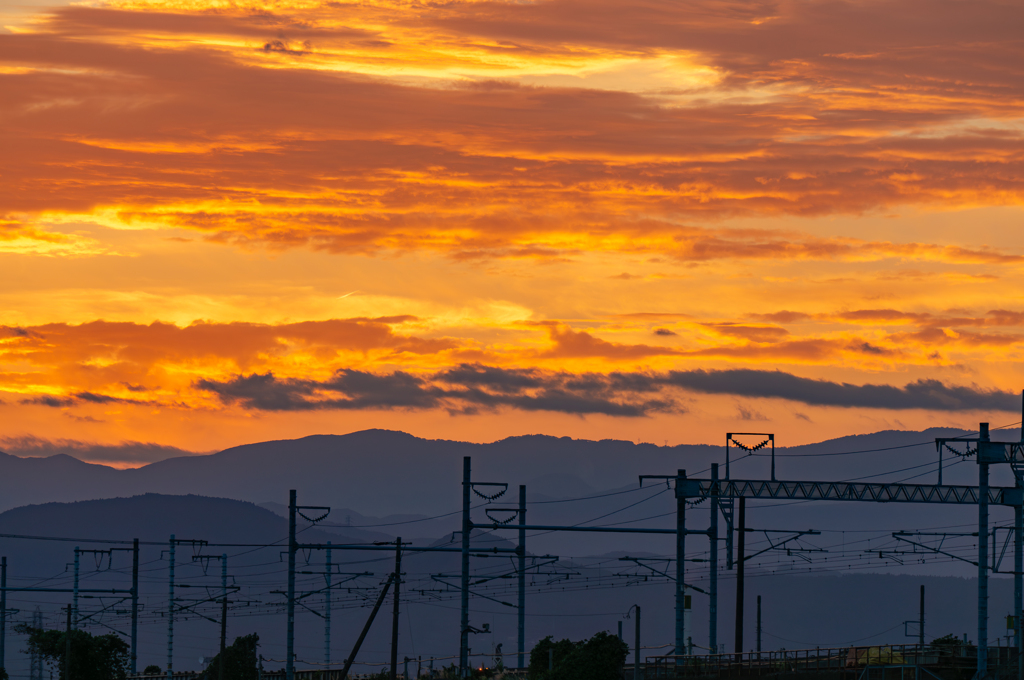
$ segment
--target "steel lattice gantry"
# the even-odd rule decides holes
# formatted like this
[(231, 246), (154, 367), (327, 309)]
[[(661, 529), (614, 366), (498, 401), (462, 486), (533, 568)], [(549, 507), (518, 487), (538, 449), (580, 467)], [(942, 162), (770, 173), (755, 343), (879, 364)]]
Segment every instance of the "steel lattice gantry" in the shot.
[[(718, 516), (721, 502), (738, 498), (895, 503), (934, 503), (979, 506), (979, 550), (978, 667), (975, 680), (981, 680), (988, 675), (987, 654), (988, 505), (1012, 506), (1015, 518), (1015, 613), (1017, 624), (1017, 649), (1021, 652), (1022, 579), (1024, 556), (1022, 542), (1024, 509), (1024, 442), (993, 442), (989, 440), (988, 424), (982, 422), (980, 438), (935, 440), (938, 448), (948, 442), (977, 443), (979, 470), (979, 486), (813, 481), (795, 481), (719, 479), (717, 463), (712, 466), (710, 479), (688, 479), (683, 469), (676, 474), (677, 520), (677, 603), (676, 654), (682, 654), (685, 647), (681, 606), (685, 571), (684, 541), (687, 534), (707, 534), (710, 540), (709, 647), (717, 650), (717, 624)], [(710, 499), (710, 527), (705, 531), (686, 530), (685, 515), (686, 501)], [(1016, 474), (1017, 487), (990, 487), (988, 483), (988, 465), (1011, 464)]]
[[(726, 480), (717, 481), (717, 495), (713, 490), (714, 483), (710, 480), (688, 479), (683, 482), (682, 496), (689, 498), (708, 498), (715, 494), (721, 499), (729, 498), (826, 500), (925, 503), (967, 504), (972, 505), (978, 504), (979, 488), (974, 486), (932, 485), (892, 483), (875, 483), (800, 481)], [(990, 504), (1013, 506), (1020, 505), (1024, 490), (1011, 487), (995, 487), (988, 490), (988, 500)]]

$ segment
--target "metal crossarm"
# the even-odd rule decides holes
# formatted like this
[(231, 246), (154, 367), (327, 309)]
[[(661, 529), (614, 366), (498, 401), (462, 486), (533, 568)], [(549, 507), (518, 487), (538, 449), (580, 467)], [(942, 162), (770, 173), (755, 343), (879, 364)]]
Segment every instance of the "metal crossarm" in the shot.
[(983, 463), (998, 464), (1019, 464), (1024, 463), (1024, 442), (1001, 442), (985, 440), (979, 437), (973, 438), (935, 438), (937, 448), (947, 447), (952, 452), (960, 455), (964, 454), (948, 445), (953, 444), (967, 445), (968, 449), (973, 443), (979, 455), (978, 461)]
[[(755, 498), (925, 503), (965, 504), (978, 505), (979, 491), (976, 486), (923, 485), (896, 483), (874, 483), (809, 481), (721, 480), (716, 484), (709, 480), (688, 479), (681, 484), (677, 494), (681, 497), (703, 497), (715, 495), (721, 498)], [(1020, 488), (1004, 487), (989, 487), (988, 502), (995, 505), (1020, 506), (1023, 492)]]

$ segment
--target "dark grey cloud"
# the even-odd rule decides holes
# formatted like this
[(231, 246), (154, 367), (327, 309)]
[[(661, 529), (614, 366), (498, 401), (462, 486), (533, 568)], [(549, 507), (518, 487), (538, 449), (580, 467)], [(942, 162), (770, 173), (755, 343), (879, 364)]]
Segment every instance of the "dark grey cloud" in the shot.
[(66, 439), (51, 440), (32, 436), (0, 438), (0, 449), (9, 454), (25, 458), (40, 458), (58, 455), (68, 455), (81, 460), (97, 463), (118, 465), (133, 464), (141, 465), (176, 457), (196, 455), (200, 454), (175, 447), (143, 442), (128, 441), (113, 445), (109, 445)]
[(138, 404), (145, 403), (137, 400), (121, 398), (108, 395), (98, 394), (93, 392), (83, 391), (64, 397), (58, 397), (50, 395), (43, 395), (22, 399), (20, 403), (30, 405), (40, 405), (58, 408), (74, 406), (91, 403), (92, 404)]
[(979, 410), (1019, 412), (1021, 405), (1020, 394), (984, 389), (974, 386), (950, 386), (934, 379), (920, 379), (902, 387), (875, 384), (859, 385), (798, 377), (785, 372), (742, 369), (713, 371), (698, 370), (688, 371), (673, 371), (663, 375), (651, 375), (651, 380), (658, 384), (669, 385), (708, 394), (724, 394), (748, 397), (779, 398), (817, 406), (876, 408), (894, 410), (919, 409), (945, 411), (970, 411)]
[(812, 406), (896, 410), (918, 409), (942, 411), (1019, 411), (1021, 398), (1016, 394), (970, 386), (949, 386), (937, 380), (920, 379), (902, 387), (879, 384), (860, 385), (805, 378), (783, 372), (746, 369), (619, 373), (612, 374), (549, 372), (532, 369), (509, 369), (469, 363), (452, 369), (421, 377), (398, 371), (386, 375), (345, 369), (324, 381), (281, 379), (271, 373), (236, 376), (227, 381), (201, 380), (194, 386), (216, 394), (225, 403), (236, 403), (248, 409), (274, 411), (340, 409), (444, 409), (457, 414), (509, 408), (527, 411), (547, 411), (578, 415), (597, 414), (625, 417), (639, 417), (661, 412), (685, 412), (678, 400), (678, 390), (752, 398), (783, 399)]
[(655, 412), (679, 412), (683, 410), (672, 398), (638, 398), (638, 390), (624, 390), (606, 376), (599, 374), (552, 373), (533, 370), (509, 369), (473, 364), (466, 364), (426, 377), (419, 377), (399, 371), (388, 374), (379, 374), (343, 369), (324, 381), (281, 379), (271, 373), (236, 376), (226, 381), (202, 380), (195, 383), (196, 388), (214, 393), (225, 403), (236, 403), (248, 409), (283, 411), (335, 409), (445, 409), (450, 412), (467, 414), (506, 407), (526, 411), (549, 411), (576, 415), (599, 414), (628, 417), (640, 417)]

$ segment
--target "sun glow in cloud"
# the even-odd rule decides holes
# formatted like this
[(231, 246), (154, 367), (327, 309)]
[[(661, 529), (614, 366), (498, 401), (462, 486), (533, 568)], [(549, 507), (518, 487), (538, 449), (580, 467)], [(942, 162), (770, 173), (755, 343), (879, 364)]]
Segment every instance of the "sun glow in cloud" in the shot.
[(968, 423), (978, 409), (1012, 410), (1024, 340), (1024, 238), (1020, 229), (1024, 159), (1019, 11), (1012, 3), (935, 3), (921, 0), (750, 4), (547, 0), (536, 2), (225, 2), (168, 0), (45, 7), (21, 17), (0, 38), (0, 283), (0, 408), (8, 415), (2, 437), (34, 437), (45, 429), (73, 440), (148, 442), (139, 433), (156, 432), (172, 445), (202, 451), (247, 439), (382, 424), (433, 436), (479, 438), (534, 431), (633, 438), (636, 424), (672, 440), (681, 427), (708, 442), (745, 413), (758, 412), (795, 441), (893, 425), (892, 412), (907, 426)]

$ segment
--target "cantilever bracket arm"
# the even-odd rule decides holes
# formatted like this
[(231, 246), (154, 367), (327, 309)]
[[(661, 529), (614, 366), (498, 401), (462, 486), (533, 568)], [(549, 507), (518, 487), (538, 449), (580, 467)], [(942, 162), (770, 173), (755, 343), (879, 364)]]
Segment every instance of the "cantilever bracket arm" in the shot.
[[(626, 556), (628, 557), (619, 558), (620, 561), (629, 561), (634, 563), (638, 566), (649, 570), (654, 573), (664, 577), (673, 582), (677, 582), (675, 576), (671, 575), (664, 571), (655, 568), (643, 562), (643, 558), (634, 558)], [(698, 587), (684, 582), (684, 587), (704, 594), (708, 594), (706, 591)], [(662, 560), (668, 563), (672, 562), (675, 560), (669, 559)]]
[(899, 541), (902, 541), (936, 554), (940, 554), (965, 562), (974, 566), (979, 566), (977, 561), (973, 561), (943, 550), (939, 548), (935, 548), (909, 539), (900, 532), (895, 532), (891, 535)]
[[(794, 535), (784, 539), (777, 543), (773, 543), (768, 530), (762, 530), (769, 543), (769, 547), (752, 554), (743, 558), (743, 562), (759, 555), (772, 550), (780, 549), (790, 542), (796, 540), (805, 535), (820, 535), (820, 531), (813, 530), (797, 531), (791, 531)], [(815, 552), (819, 551), (828, 552), (820, 549), (814, 549)], [(804, 551), (811, 551), (809, 548)]]

